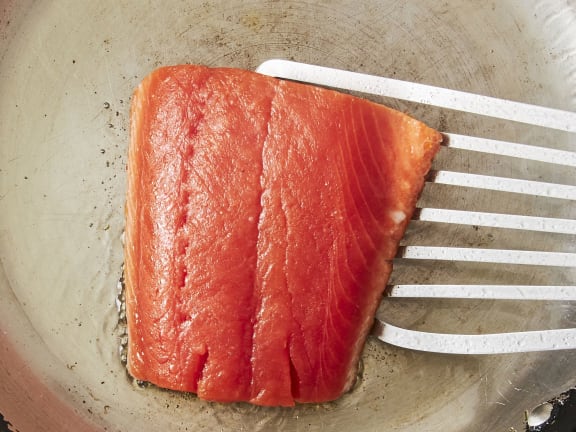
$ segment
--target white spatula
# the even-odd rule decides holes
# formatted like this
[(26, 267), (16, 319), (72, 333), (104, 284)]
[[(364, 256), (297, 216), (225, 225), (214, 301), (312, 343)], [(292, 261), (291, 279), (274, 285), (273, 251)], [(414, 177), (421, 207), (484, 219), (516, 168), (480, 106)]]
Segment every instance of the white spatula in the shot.
[[(382, 77), (283, 60), (267, 60), (256, 69), (260, 73), (285, 79), (383, 96), (564, 131), (576, 134), (576, 113), (559, 110)], [(377, 319), (372, 333), (386, 343), (410, 349), (442, 353), (465, 354), (497, 354), (538, 351), (576, 349), (576, 328), (521, 332), (471, 335), (422, 332), (397, 327)], [(388, 287), (387, 297), (490, 299), (576, 301), (576, 286), (490, 285), (397, 285)], [(494, 249), (416, 246), (405, 246), (400, 249), (398, 258), (422, 260), (444, 260), (546, 266), (565, 268), (576, 268), (576, 253)], [(576, 236), (576, 220), (555, 218), (432, 208), (417, 209), (414, 219), (423, 221), (553, 233)], [(448, 171), (435, 171), (430, 174), (429, 181), (458, 187), (475, 188), (566, 200), (576, 201), (576, 186)], [(448, 133), (444, 132), (445, 140), (444, 145), (448, 147), (554, 164), (576, 169), (576, 152), (557, 150), (528, 145)]]

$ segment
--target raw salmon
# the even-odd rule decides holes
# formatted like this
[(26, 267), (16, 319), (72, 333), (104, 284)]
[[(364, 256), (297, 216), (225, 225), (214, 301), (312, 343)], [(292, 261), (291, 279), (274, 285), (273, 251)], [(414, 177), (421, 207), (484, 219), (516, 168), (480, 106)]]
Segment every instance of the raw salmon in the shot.
[(185, 65), (158, 69), (144, 79), (134, 94), (131, 115), (125, 243), (125, 272), (128, 331), (128, 368), (133, 377), (170, 389), (197, 393), (200, 398), (215, 401), (246, 401), (260, 405), (292, 406), (296, 402), (321, 402), (336, 399), (350, 388), (356, 376), (359, 357), (392, 268), (392, 262), (441, 139), (441, 134), (406, 115), (374, 103), (334, 91), (278, 80), (244, 70)]

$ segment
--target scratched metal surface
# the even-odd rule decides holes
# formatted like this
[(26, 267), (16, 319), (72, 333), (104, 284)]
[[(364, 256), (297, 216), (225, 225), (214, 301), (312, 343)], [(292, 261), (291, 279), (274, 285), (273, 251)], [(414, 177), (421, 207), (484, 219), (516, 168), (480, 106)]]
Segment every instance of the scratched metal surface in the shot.
[[(267, 58), (280, 57), (389, 76), (571, 110), (576, 110), (576, 1), (543, 0), (486, 2), (382, 0), (348, 1), (137, 1), (129, 0), (100, 2), (1, 0), (0, 9), (0, 265), (0, 412), (18, 431), (152, 431), (275, 430), (298, 431), (351, 430), (446, 431), (523, 430), (523, 412), (575, 384), (576, 352), (562, 352), (488, 357), (431, 355), (399, 349), (368, 340), (363, 358), (364, 375), (356, 390), (334, 403), (285, 409), (258, 408), (242, 404), (223, 405), (203, 402), (191, 396), (135, 386), (127, 376), (118, 355), (120, 332), (115, 302), (122, 258), (121, 244), (129, 100), (133, 87), (156, 66), (186, 62), (252, 68)], [(397, 324), (440, 331), (494, 331), (576, 326), (574, 304), (501, 302), (397, 301), (384, 303), (379, 313)], [(394, 281), (574, 283), (574, 272), (530, 268), (445, 264), (432, 266), (397, 263)], [(517, 140), (576, 151), (574, 137), (385, 100), (443, 130)], [(414, 224), (406, 237), (413, 242), (544, 249), (574, 251), (574, 237), (507, 233), (491, 229), (435, 228)], [(453, 189), (427, 188), (421, 200), (426, 205), (435, 200), (459, 206), (471, 202), (480, 209), (575, 218), (574, 203), (470, 194)], [(574, 172), (537, 164), (457, 153), (440, 154), (437, 166), (574, 184)]]

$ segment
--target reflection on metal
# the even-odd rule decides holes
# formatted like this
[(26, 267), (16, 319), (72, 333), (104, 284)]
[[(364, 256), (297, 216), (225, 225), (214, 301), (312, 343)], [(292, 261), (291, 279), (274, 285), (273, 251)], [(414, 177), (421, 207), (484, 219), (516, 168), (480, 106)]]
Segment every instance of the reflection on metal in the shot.
[(546, 402), (535, 407), (531, 412), (527, 413), (527, 425), (531, 427), (539, 426), (545, 423), (550, 419), (553, 410), (553, 406), (550, 402)]

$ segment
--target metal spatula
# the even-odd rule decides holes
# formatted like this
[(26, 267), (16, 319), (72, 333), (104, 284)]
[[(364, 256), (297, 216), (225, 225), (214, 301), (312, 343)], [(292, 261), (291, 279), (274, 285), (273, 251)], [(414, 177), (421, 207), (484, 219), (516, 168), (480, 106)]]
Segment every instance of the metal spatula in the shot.
[[(549, 128), (576, 134), (576, 113), (569, 112), (387, 78), (283, 60), (268, 60), (257, 68), (258, 72), (275, 77), (382, 96)], [(537, 351), (576, 349), (576, 328), (507, 333), (471, 335), (422, 332), (397, 327), (377, 319), (372, 333), (384, 342), (410, 349), (442, 353), (465, 354), (496, 354)], [(393, 297), (489, 299), (576, 301), (576, 286), (490, 285), (420, 285), (389, 285), (386, 296)], [(576, 253), (562, 252), (418, 246), (407, 245), (400, 249), (398, 258), (422, 260), (444, 260), (563, 267), (576, 267)], [(423, 221), (553, 233), (567, 235), (576, 235), (576, 220), (507, 214), (478, 212), (433, 208), (417, 209), (413, 219)], [(576, 186), (447, 171), (436, 171), (431, 173), (428, 181), (459, 187), (476, 188), (566, 200), (576, 201)], [(554, 164), (576, 169), (576, 152), (556, 150), (528, 145), (453, 134), (444, 132), (444, 145), (448, 147)]]

